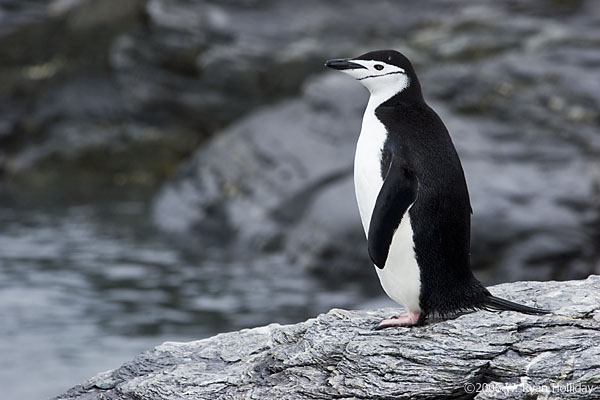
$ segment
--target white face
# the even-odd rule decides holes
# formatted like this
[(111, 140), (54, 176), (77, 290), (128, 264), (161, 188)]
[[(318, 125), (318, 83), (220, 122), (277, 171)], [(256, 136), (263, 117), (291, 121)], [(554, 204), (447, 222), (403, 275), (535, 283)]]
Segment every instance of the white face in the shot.
[(362, 65), (366, 68), (345, 69), (341, 71), (355, 78), (369, 90), (372, 96), (380, 98), (384, 101), (401, 92), (409, 86), (410, 81), (404, 69), (394, 65), (379, 61), (367, 60), (349, 60), (350, 62)]

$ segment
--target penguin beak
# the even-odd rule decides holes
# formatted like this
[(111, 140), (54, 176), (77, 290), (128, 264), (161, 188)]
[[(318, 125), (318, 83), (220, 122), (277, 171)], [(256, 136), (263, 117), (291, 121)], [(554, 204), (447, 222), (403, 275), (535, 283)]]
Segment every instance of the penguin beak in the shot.
[(325, 66), (333, 69), (340, 70), (354, 69), (358, 69), (362, 68), (367, 69), (366, 67), (357, 63), (352, 62), (347, 59), (331, 59), (333, 60), (328, 60), (325, 64)]

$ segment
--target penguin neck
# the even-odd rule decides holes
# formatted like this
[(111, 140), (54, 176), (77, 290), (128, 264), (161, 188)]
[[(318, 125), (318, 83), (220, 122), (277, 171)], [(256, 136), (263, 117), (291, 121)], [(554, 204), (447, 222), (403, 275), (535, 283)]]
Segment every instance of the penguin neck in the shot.
[(370, 96), (367, 107), (367, 111), (374, 113), (379, 106), (393, 107), (398, 106), (406, 106), (412, 104), (421, 104), (425, 103), (419, 82), (415, 79), (406, 87), (398, 91), (397, 88), (391, 87), (388, 89), (379, 90)]

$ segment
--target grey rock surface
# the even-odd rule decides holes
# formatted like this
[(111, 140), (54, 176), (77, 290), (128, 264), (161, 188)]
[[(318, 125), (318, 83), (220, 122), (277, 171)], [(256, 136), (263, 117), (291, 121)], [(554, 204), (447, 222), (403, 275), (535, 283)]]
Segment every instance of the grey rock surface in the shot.
[(207, 339), (186, 343), (167, 342), (141, 355), (117, 369), (100, 374), (54, 399), (291, 399), (527, 399), (600, 399), (600, 276), (590, 276), (587, 280), (562, 282), (521, 282), (496, 286), (490, 289), (495, 295), (554, 310), (553, 315), (531, 316), (510, 312), (494, 313), (481, 311), (462, 315), (454, 319), (431, 322), (422, 327), (402, 328), (377, 331), (370, 330), (380, 318), (392, 315), (399, 310), (351, 311), (336, 309), (302, 323), (283, 326), (277, 324), (218, 335)]
[[(363, 241), (352, 186), (352, 156), (360, 124), (363, 103), (367, 98), (366, 93), (360, 86), (349, 84), (345, 77), (332, 74), (311, 80), (304, 88), (302, 97), (252, 115), (233, 125), (201, 148), (180, 172), (179, 176), (164, 188), (155, 205), (155, 221), (165, 229), (183, 233), (194, 228), (209, 234), (219, 234), (226, 230), (235, 234), (238, 246), (263, 251), (282, 251), (296, 259), (298, 265), (316, 265), (329, 252), (329, 262), (335, 262), (344, 270), (353, 269), (342, 266), (346, 261), (356, 266), (356, 256), (367, 262), (361, 249), (354, 246)], [(353, 99), (347, 102), (337, 102), (336, 98)], [(363, 271), (370, 268), (356, 268)]]

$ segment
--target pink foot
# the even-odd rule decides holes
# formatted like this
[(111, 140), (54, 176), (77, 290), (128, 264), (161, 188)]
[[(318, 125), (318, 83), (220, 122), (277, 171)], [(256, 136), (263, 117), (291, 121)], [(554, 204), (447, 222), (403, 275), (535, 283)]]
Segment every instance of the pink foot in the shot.
[(378, 330), (390, 327), (399, 326), (411, 326), (415, 325), (419, 322), (420, 312), (415, 312), (409, 311), (407, 315), (396, 316), (392, 318), (382, 320), (375, 328), (375, 330)]

